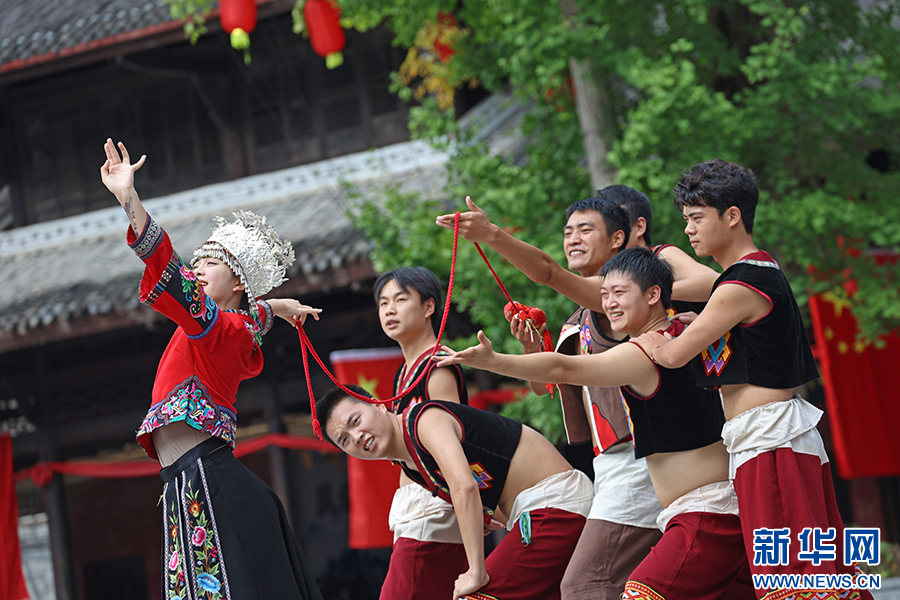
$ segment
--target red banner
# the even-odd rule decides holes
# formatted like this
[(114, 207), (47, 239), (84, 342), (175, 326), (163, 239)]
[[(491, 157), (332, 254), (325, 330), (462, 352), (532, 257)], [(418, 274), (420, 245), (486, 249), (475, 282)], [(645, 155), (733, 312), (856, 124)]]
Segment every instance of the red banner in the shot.
[[(392, 547), (393, 536), (388, 526), (388, 518), (393, 495), (399, 484), (400, 468), (387, 461), (363, 461), (348, 456), (349, 534), (348, 546), (357, 549)], [(336, 351), (329, 355), (335, 377), (346, 384), (357, 384), (377, 398), (389, 398), (393, 396), (393, 376), (404, 360), (399, 348)]]
[(816, 340), (815, 354), (821, 369), (838, 473), (843, 478), (850, 478), (900, 475), (900, 438), (897, 434), (897, 426), (900, 421), (900, 337), (896, 331), (883, 338), (887, 345), (883, 348), (865, 346), (857, 340), (857, 324), (846, 302), (828, 294), (810, 298), (809, 306)]
[(7, 600), (20, 600), (27, 599), (28, 595), (21, 562), (21, 551), (18, 534), (18, 512), (17, 499), (13, 474), (13, 455), (11, 437), (8, 432), (0, 431), (0, 598)]

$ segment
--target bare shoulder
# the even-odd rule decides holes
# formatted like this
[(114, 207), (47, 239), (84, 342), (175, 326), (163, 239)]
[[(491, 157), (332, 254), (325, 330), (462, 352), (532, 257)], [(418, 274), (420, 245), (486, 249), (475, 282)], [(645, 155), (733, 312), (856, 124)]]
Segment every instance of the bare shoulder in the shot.
[(449, 401), (459, 403), (460, 401), (460, 393), (455, 372), (456, 366), (434, 368), (428, 377), (427, 390), (429, 399)]

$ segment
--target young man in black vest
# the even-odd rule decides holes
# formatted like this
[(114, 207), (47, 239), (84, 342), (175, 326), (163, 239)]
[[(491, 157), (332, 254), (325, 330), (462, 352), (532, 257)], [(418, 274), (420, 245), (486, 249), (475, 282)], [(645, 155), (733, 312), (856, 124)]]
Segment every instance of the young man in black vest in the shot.
[[(796, 394), (793, 389), (819, 377), (801, 316), (789, 284), (773, 257), (757, 248), (751, 235), (759, 192), (752, 172), (736, 164), (717, 159), (696, 165), (680, 178), (674, 190), (676, 206), (682, 211), (686, 224), (685, 231), (698, 256), (712, 256), (724, 271), (715, 284), (707, 306), (681, 336), (673, 339), (653, 331), (636, 340), (661, 367), (679, 368), (700, 355), (702, 367), (699, 385), (720, 388), (727, 422), (722, 433), (730, 455), (730, 472), (740, 503), (744, 540), (754, 575), (797, 574), (853, 575), (854, 567), (843, 564), (844, 527), (837, 507), (827, 455), (816, 426), (823, 413)], [(868, 599), (872, 594), (864, 590), (811, 591), (802, 589), (758, 589), (759, 598), (783, 600), (814, 597)], [(755, 545), (764, 541), (778, 553), (774, 558), (755, 552)], [(834, 559), (817, 560), (808, 558), (810, 552), (833, 549)]]
[[(434, 398), (467, 404), (467, 392), (462, 369), (455, 365), (449, 368), (436, 368), (428, 358), (436, 343), (443, 307), (441, 286), (436, 276), (424, 266), (398, 269), (381, 274), (374, 284), (374, 295), (381, 325), (386, 335), (400, 345), (404, 356), (404, 363), (394, 376), (394, 395), (404, 394), (390, 409), (399, 415), (410, 406)], [(389, 569), (380, 593), (381, 600), (414, 600), (424, 598), (449, 597), (452, 593), (456, 576), (466, 568), (465, 551), (452, 507), (445, 501), (430, 494), (401, 473), (399, 487), (392, 500), (389, 523), (394, 539)], [(416, 386), (411, 387), (423, 372), (427, 373)]]
[[(452, 600), (525, 600), (535, 598), (558, 599), (560, 582), (590, 508), (593, 491), (587, 476), (571, 467), (550, 442), (528, 426), (489, 412), (450, 402), (432, 401), (415, 404), (399, 415), (347, 395), (342, 389), (334, 389), (315, 404), (326, 438), (349, 455), (366, 460), (381, 459), (399, 461), (407, 475), (427, 491), (454, 504), (469, 567), (457, 577)], [(490, 529), (500, 528), (503, 520), (510, 532), (485, 560), (483, 536)]]

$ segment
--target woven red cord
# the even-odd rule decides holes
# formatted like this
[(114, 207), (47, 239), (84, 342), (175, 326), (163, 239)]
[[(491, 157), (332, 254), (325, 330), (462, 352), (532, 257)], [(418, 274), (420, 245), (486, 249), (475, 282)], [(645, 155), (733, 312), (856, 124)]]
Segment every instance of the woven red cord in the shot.
[(515, 302), (511, 297), (498, 275), (497, 275), (488, 259), (478, 243), (474, 242), (476, 248), (491, 272), (506, 298), (514, 306), (521, 306), (520, 303)]
[[(320, 423), (317, 418), (314, 395), (310, 378), (307, 351), (311, 354), (325, 374), (342, 390), (349, 395), (360, 400), (375, 404), (387, 404), (403, 398), (403, 393), (387, 399), (381, 400), (361, 395), (349, 389), (332, 374), (325, 366), (313, 347), (304, 329), (298, 322), (297, 327), (301, 348), (302, 359), (310, 401), (313, 430), (319, 439), (323, 439)], [(454, 281), (459, 232), (460, 211), (456, 211), (455, 215), (453, 247), (451, 265), (451, 271), (448, 284), (448, 290), (443, 314), (435, 345), (431, 352), (432, 356), (438, 351), (449, 313)], [(407, 389), (411, 389), (418, 385), (435, 364), (429, 359), (429, 365)]]

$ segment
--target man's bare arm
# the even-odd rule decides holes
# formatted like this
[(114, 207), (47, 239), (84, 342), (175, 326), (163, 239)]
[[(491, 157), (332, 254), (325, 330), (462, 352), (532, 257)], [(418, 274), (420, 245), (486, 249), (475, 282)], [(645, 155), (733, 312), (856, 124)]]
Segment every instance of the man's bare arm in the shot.
[[(600, 294), (601, 281), (596, 278), (583, 278), (561, 266), (548, 254), (542, 250), (512, 236), (496, 225), (490, 222), (483, 210), (467, 196), (466, 201), (471, 211), (460, 214), (460, 235), (467, 240), (487, 245), (508, 260), (532, 281), (548, 286), (580, 305), (602, 313)], [(454, 214), (448, 214), (437, 217), (436, 223), (440, 226), (454, 230)]]
[(677, 338), (669, 339), (655, 332), (646, 333), (634, 340), (661, 366), (668, 368), (677, 368), (684, 365), (739, 324), (746, 324), (755, 322), (767, 315), (771, 308), (768, 300), (760, 294), (742, 285), (725, 283), (716, 288), (703, 311), (697, 317)]
[(456, 420), (442, 409), (434, 407), (424, 410), (418, 418), (417, 435), (424, 448), (434, 457), (450, 490), (450, 494), (466, 553), (469, 569), (457, 579), (454, 591), (454, 599), (485, 586), (489, 580), (484, 561), (484, 531), (483, 510), (479, 490), (460, 442), (461, 431)]
[(718, 277), (718, 273), (709, 267), (698, 262), (678, 247), (674, 246), (665, 246), (658, 255), (672, 266), (674, 282), (672, 296), (674, 300), (689, 302), (706, 302), (710, 297), (714, 283)]
[(491, 341), (479, 330), (478, 337), (480, 344), (458, 352), (443, 347), (451, 355), (442, 358), (438, 365), (442, 366), (457, 363), (520, 379), (534, 379), (541, 382), (604, 387), (612, 387), (644, 383), (649, 376), (655, 380), (656, 370), (640, 349), (631, 344), (623, 344), (598, 355), (570, 356), (548, 352), (524, 355), (508, 355), (493, 352)]

